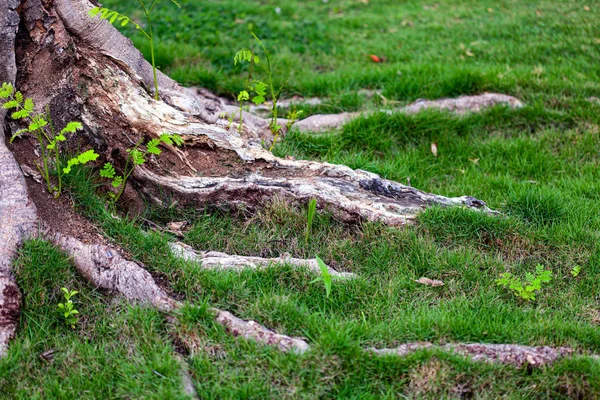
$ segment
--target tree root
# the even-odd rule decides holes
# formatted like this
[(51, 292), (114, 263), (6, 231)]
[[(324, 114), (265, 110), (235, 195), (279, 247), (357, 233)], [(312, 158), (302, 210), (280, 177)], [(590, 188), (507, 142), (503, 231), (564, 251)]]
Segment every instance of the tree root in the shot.
[(92, 284), (96, 287), (121, 294), (130, 301), (148, 304), (164, 312), (169, 312), (179, 307), (179, 303), (168, 296), (166, 292), (156, 284), (150, 273), (136, 263), (126, 260), (115, 250), (107, 246), (96, 244), (86, 244), (72, 237), (50, 232), (43, 236), (71, 257), (79, 272)]
[[(8, 342), (15, 334), (19, 317), (21, 295), (12, 273), (12, 263), (22, 242), (33, 230), (37, 221), (37, 215), (35, 207), (29, 199), (24, 177), (14, 157), (5, 144), (4, 139), (0, 137), (0, 357), (6, 354)], [(0, 82), (15, 82), (16, 70), (14, 44), (19, 20), (16, 10), (19, 2), (12, 0), (0, 0)], [(4, 135), (6, 110), (0, 108), (0, 135)]]
[(213, 310), (217, 313), (216, 321), (225, 327), (226, 331), (236, 337), (242, 337), (248, 340), (252, 340), (256, 342), (276, 347), (282, 351), (292, 351), (298, 353), (302, 353), (309, 350), (310, 346), (303, 339), (291, 337), (284, 335), (278, 334), (253, 321), (245, 321), (238, 318), (226, 311)]
[[(182, 304), (168, 296), (164, 290), (159, 287), (148, 272), (138, 264), (125, 260), (114, 249), (100, 245), (87, 245), (76, 239), (54, 233), (45, 236), (71, 256), (78, 270), (95, 286), (121, 294), (130, 301), (151, 305), (164, 312), (175, 312)], [(469, 357), (474, 361), (493, 362), (518, 366), (541, 366), (551, 364), (559, 359), (574, 354), (571, 348), (534, 347), (510, 344), (484, 344), (480, 343), (464, 344), (448, 344), (441, 346), (436, 346), (430, 343), (408, 343), (393, 349), (367, 349), (379, 355), (391, 355), (404, 356), (420, 349), (436, 349), (459, 354)], [(282, 351), (292, 351), (298, 353), (304, 353), (310, 349), (309, 344), (303, 339), (280, 334), (272, 331), (254, 321), (245, 321), (236, 317), (227, 311), (212, 308), (210, 311), (215, 314), (215, 321), (224, 326), (227, 332), (236, 337), (275, 347)], [(187, 253), (187, 259), (197, 260), (198, 253)], [(175, 245), (178, 252), (187, 249), (183, 246)], [(223, 262), (227, 265), (227, 258), (232, 256), (225, 256)], [(203, 257), (210, 258), (209, 252)], [(224, 265), (217, 263), (218, 268)], [(222, 260), (220, 253), (218, 259)]]
[(21, 294), (13, 277), (9, 275), (4, 275), (0, 274), (0, 358), (3, 357), (8, 349), (9, 342), (15, 335), (20, 313), (20, 306)]
[(416, 351), (424, 349), (435, 350), (460, 354), (473, 360), (491, 363), (497, 363), (514, 365), (518, 367), (527, 366), (537, 367), (551, 364), (560, 359), (565, 357), (572, 356), (574, 352), (573, 349), (562, 347), (557, 348), (542, 346), (538, 347), (534, 347), (512, 344), (489, 344), (477, 343), (465, 344), (457, 343), (438, 346), (425, 342), (417, 342), (404, 344), (396, 348), (377, 349), (371, 348), (369, 350), (380, 356), (388, 355), (405, 356)]
[[(70, 256), (80, 273), (94, 286), (122, 295), (129, 301), (149, 305), (167, 313), (174, 312), (183, 305), (169, 296), (163, 289), (158, 286), (150, 274), (138, 264), (124, 259), (116, 250), (106, 246), (94, 244), (88, 245), (74, 238), (55, 233), (48, 232), (44, 236)], [(223, 310), (210, 309), (216, 315), (215, 320), (234, 336), (239, 336), (269, 345), (275, 345), (282, 350), (304, 351), (309, 347), (302, 339), (294, 338), (278, 334), (253, 321), (244, 321)]]
[[(272, 258), (268, 259), (256, 257), (232, 255), (218, 252), (197, 252), (187, 245), (183, 243), (178, 242), (170, 244), (171, 250), (175, 256), (185, 260), (200, 263), (204, 269), (217, 270), (230, 270), (239, 272), (249, 269), (258, 269), (283, 264), (301, 268), (305, 268), (316, 274), (322, 274), (321, 270), (316, 259), (300, 259), (291, 257), (288, 253), (276, 258)], [(328, 267), (328, 271), (331, 276), (341, 278), (354, 278), (356, 274), (345, 272), (340, 272)]]
[[(403, 113), (406, 114), (414, 114), (425, 110), (432, 109), (449, 112), (459, 115), (463, 115), (470, 112), (479, 112), (486, 108), (502, 104), (512, 108), (519, 108), (524, 105), (517, 99), (508, 95), (493, 93), (486, 93), (481, 95), (471, 96), (461, 96), (457, 98), (449, 98), (434, 100), (419, 100), (404, 107), (393, 110), (383, 110), (379, 111), (389, 114)], [(322, 132), (336, 129), (361, 116), (368, 116), (376, 113), (378, 111), (362, 112), (322, 115), (314, 115), (299, 121), (293, 125), (293, 129), (303, 132)]]
[[(228, 205), (243, 205), (250, 210), (276, 196), (289, 200), (304, 203), (316, 198), (319, 207), (330, 209), (342, 219), (348, 222), (363, 220), (382, 222), (391, 226), (400, 226), (415, 219), (417, 213), (430, 206), (462, 206), (494, 214), (482, 201), (469, 196), (450, 198), (427, 193), (392, 181), (381, 179), (378, 175), (342, 166), (302, 161), (275, 159), (271, 156), (276, 166), (292, 176), (268, 177), (258, 173), (251, 173), (241, 178), (217, 177), (175, 177), (159, 175), (145, 168), (138, 168), (134, 173), (138, 181), (154, 184), (177, 196), (195, 204), (222, 203)], [(153, 185), (142, 185), (142, 190), (149, 191)], [(148, 192), (148, 198), (158, 198)]]
[[(51, 2), (32, 2), (21, 9), (23, 32), (22, 48), (20, 52), (25, 94), (35, 98), (39, 108), (52, 103), (51, 112), (58, 118), (77, 117), (84, 125), (88, 134), (110, 150), (125, 150), (119, 134), (136, 134), (136, 140), (157, 137), (165, 132), (178, 134), (215, 156), (210, 162), (211, 168), (218, 163), (216, 156), (231, 157), (227, 164), (238, 166), (223, 168), (218, 177), (198, 176), (210, 172), (209, 168), (192, 176), (160, 175), (147, 168), (136, 168), (136, 183), (153, 183), (182, 199), (204, 204), (219, 202), (259, 206), (276, 194), (297, 202), (316, 198), (320, 207), (330, 207), (348, 221), (363, 219), (399, 226), (413, 219), (418, 211), (433, 205), (447, 206), (458, 205), (493, 213), (482, 201), (469, 197), (448, 198), (427, 193), (381, 178), (374, 174), (331, 164), (280, 159), (236, 133), (215, 125), (226, 108), (221, 100), (205, 92), (183, 88), (159, 72), (159, 85), (163, 101), (156, 101), (142, 89), (152, 87), (151, 68), (140, 53), (106, 21), (92, 20), (86, 15), (91, 6), (88, 0), (55, 0)], [(24, 239), (39, 237), (49, 240), (69, 255), (82, 275), (97, 287), (120, 294), (130, 301), (149, 305), (167, 313), (174, 313), (182, 306), (156, 283), (149, 272), (136, 263), (127, 260), (111, 247), (95, 244), (86, 244), (75, 238), (48, 230), (39, 219), (35, 206), (28, 196), (23, 174), (4, 142), (0, 140), (0, 284), (0, 356), (5, 355), (8, 341), (15, 333), (19, 312), (20, 294), (11, 272), (13, 259)], [(518, 364), (543, 365), (571, 352), (566, 350), (532, 348), (511, 345), (453, 344), (438, 348), (471, 355), (474, 359)], [(213, 309), (216, 321), (232, 334), (286, 351), (305, 352), (310, 348), (305, 340), (278, 334), (253, 321), (244, 321), (223, 310)], [(16, 12), (18, 0), (0, 0), (0, 82), (14, 82), (16, 71), (14, 44), (19, 18)], [(282, 259), (266, 260), (244, 257), (232, 262), (230, 256), (210, 252), (199, 255), (206, 266), (250, 266)], [(461, 106), (449, 100), (436, 108), (460, 112)], [(403, 354), (400, 349), (373, 350), (383, 354)], [(264, 129), (264, 122), (255, 119), (256, 136)], [(158, 198), (147, 185), (141, 185), (150, 198)], [(299, 264), (315, 270), (311, 261), (299, 260)], [(0, 132), (4, 133), (4, 113), (0, 111)], [(414, 106), (415, 110), (434, 106), (428, 103)], [(420, 347), (407, 344), (413, 351)]]

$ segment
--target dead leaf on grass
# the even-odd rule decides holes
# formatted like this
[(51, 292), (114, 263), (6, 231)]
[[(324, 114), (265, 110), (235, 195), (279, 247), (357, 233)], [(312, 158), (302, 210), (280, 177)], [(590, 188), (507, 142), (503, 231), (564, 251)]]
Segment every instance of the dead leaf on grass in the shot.
[(55, 350), (53, 349), (52, 349), (42, 352), (39, 357), (43, 360), (47, 362), (51, 362), (54, 360)]
[(437, 143), (433, 142), (432, 144), (431, 142), (431, 151), (435, 158), (436, 157), (438, 156), (438, 148)]
[(178, 222), (170, 222), (166, 225), (169, 230), (174, 231), (182, 231), (185, 227), (187, 225), (187, 221), (180, 221)]

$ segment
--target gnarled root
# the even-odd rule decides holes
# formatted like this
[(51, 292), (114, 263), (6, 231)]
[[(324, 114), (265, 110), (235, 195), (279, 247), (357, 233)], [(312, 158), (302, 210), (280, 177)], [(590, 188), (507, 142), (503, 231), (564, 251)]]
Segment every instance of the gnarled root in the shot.
[[(359, 220), (378, 221), (391, 226), (403, 225), (415, 218), (418, 212), (432, 206), (463, 206), (494, 214), (484, 202), (469, 196), (450, 198), (427, 193), (389, 180), (381, 179), (378, 175), (337, 165), (278, 159), (273, 164), (282, 170), (280, 177), (270, 177), (254, 172), (240, 178), (224, 177), (188, 177), (159, 175), (145, 168), (138, 168), (135, 173), (137, 180), (155, 184), (173, 194), (194, 203), (240, 205), (252, 209), (265, 203), (276, 195), (282, 198), (303, 203), (315, 198), (319, 207), (328, 208), (344, 220), (350, 222), (355, 222)], [(148, 191), (152, 185), (146, 185), (141, 189)], [(150, 193), (149, 198), (157, 198)]]
[(57, 233), (49, 233), (45, 237), (70, 256), (78, 270), (90, 283), (97, 287), (121, 294), (130, 301), (143, 303), (151, 305), (162, 311), (168, 312), (174, 310), (179, 306), (177, 302), (168, 296), (164, 290), (158, 286), (150, 274), (136, 263), (126, 260), (115, 250), (107, 246), (96, 244), (86, 244), (74, 238)]

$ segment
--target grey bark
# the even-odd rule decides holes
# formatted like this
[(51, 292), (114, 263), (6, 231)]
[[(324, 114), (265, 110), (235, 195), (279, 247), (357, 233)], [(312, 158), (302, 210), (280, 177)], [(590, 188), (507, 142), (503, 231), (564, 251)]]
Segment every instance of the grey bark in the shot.
[[(18, 164), (12, 154), (7, 148), (3, 136), (0, 140), (0, 358), (6, 351), (8, 342), (15, 332), (19, 315), (20, 303), (20, 293), (11, 270), (12, 262), (21, 243), (33, 230), (37, 219), (35, 207), (28, 199), (25, 181)], [(18, 5), (18, 0), (0, 0), (0, 82), (15, 82), (16, 70), (14, 46), (19, 19), (15, 10)], [(0, 108), (0, 132), (4, 134), (5, 128), (4, 123), (6, 112)]]

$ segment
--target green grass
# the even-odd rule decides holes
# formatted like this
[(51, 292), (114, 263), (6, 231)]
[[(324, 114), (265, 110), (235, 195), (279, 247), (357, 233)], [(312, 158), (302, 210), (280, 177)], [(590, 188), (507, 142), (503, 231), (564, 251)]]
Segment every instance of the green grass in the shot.
[[(87, 285), (64, 256), (44, 243), (28, 242), (17, 262), (17, 279), (26, 299), (20, 329), (7, 358), (0, 361), (0, 398), (183, 398), (177, 353), (183, 340), (195, 344), (195, 350), (183, 355), (200, 398), (600, 398), (600, 363), (589, 358), (566, 359), (550, 367), (527, 369), (476, 363), (448, 354), (425, 350), (404, 358), (378, 358), (360, 350), (365, 347), (392, 347), (407, 341), (512, 343), (574, 347), (580, 354), (600, 353), (599, 306), (600, 232), (600, 105), (586, 99), (600, 94), (600, 27), (600, 6), (584, 1), (330, 1), (187, 1), (180, 12), (165, 2), (158, 20), (159, 66), (184, 84), (204, 86), (232, 98), (245, 80), (243, 68), (233, 67), (233, 56), (239, 48), (251, 46), (250, 24), (274, 54), (279, 80), (289, 80), (286, 95), (325, 96), (331, 99), (320, 107), (305, 107), (307, 113), (348, 111), (378, 106), (382, 99), (367, 100), (355, 92), (360, 89), (379, 89), (387, 99), (403, 104), (415, 99), (498, 91), (518, 96), (527, 105), (518, 111), (499, 107), (461, 118), (433, 111), (411, 116), (379, 114), (353, 121), (339, 132), (320, 135), (291, 133), (276, 147), (276, 154), (348, 164), (425, 190), (449, 196), (474, 195), (504, 215), (495, 217), (465, 210), (433, 208), (421, 214), (415, 227), (393, 229), (377, 224), (344, 225), (326, 212), (316, 215), (309, 240), (305, 244), (306, 212), (276, 200), (255, 215), (153, 209), (145, 216), (159, 224), (186, 219), (191, 225), (183, 240), (195, 248), (274, 258), (287, 251), (297, 257), (321, 256), (329, 266), (356, 273), (361, 278), (346, 282), (335, 281), (329, 299), (322, 283), (310, 284), (315, 275), (286, 266), (240, 273), (211, 272), (173, 258), (168, 251), (169, 236), (160, 233), (142, 234), (144, 220), (116, 220), (103, 210), (87, 172), (80, 170), (68, 182), (74, 202), (113, 239), (188, 304), (174, 325), (154, 311), (131, 306)], [(207, 307), (218, 306), (283, 333), (306, 337), (313, 349), (303, 356), (283, 353), (229, 336), (211, 321)], [(555, 276), (533, 302), (521, 301), (494, 282), (506, 271), (522, 278), (540, 263)], [(82, 292), (75, 299), (84, 319), (74, 332), (64, 325), (55, 311), (62, 285)], [(444, 287), (426, 287), (413, 281), (421, 277), (445, 281)], [(131, 13), (136, 6), (109, 0), (106, 4)], [(55, 348), (55, 360), (49, 364), (38, 357), (40, 353)], [(387, 57), (383, 64), (370, 62), (369, 53)], [(432, 141), (438, 143), (438, 158), (429, 151)], [(578, 278), (569, 273), (576, 264), (582, 268)], [(134, 35), (134, 41), (145, 50), (143, 41)]]

